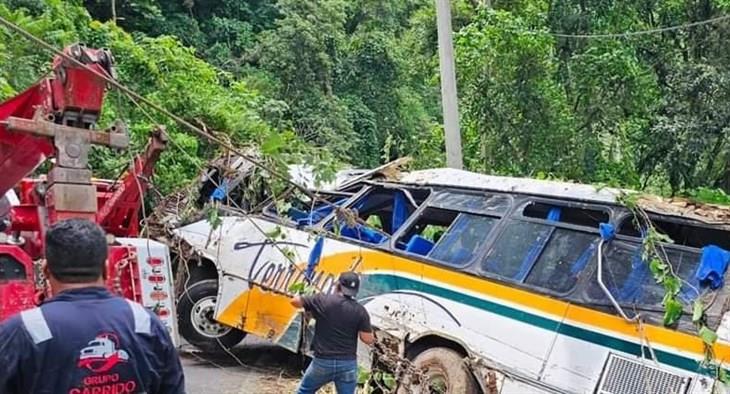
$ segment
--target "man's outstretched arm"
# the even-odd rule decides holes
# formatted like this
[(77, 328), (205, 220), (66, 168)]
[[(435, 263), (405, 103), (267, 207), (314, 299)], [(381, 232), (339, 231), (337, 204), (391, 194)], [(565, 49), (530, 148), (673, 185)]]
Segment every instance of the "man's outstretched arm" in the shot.
[(360, 324), (358, 328), (359, 332), (359, 339), (367, 345), (371, 345), (375, 342), (375, 338), (371, 324), (369, 315), (367, 311), (363, 308), (361, 308)]
[(374, 332), (365, 332), (361, 331), (360, 333), (359, 331), (359, 339), (364, 343), (367, 345), (372, 345), (375, 341), (375, 337), (373, 333)]

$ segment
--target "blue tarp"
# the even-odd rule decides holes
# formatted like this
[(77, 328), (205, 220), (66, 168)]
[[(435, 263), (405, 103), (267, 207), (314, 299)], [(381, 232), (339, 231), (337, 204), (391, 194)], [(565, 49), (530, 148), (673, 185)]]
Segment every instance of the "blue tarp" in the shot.
[(730, 262), (730, 252), (714, 245), (708, 245), (702, 249), (702, 253), (695, 277), (702, 285), (709, 285), (712, 290), (722, 287), (725, 273)]
[(228, 188), (229, 182), (226, 178), (214, 191), (211, 196), (211, 199), (215, 201), (223, 201), (228, 193)]

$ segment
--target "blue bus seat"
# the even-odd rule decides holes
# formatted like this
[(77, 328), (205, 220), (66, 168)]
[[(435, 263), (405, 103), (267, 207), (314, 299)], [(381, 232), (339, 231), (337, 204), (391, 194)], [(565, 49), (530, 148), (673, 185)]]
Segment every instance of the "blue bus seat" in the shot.
[(405, 250), (412, 253), (425, 256), (428, 255), (434, 246), (433, 242), (417, 234), (413, 235), (407, 244)]

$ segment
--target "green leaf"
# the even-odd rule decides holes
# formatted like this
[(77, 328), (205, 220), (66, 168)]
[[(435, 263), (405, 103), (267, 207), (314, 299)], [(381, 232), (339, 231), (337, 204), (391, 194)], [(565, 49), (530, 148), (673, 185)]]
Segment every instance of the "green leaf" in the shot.
[(671, 275), (664, 276), (663, 285), (665, 290), (665, 294), (673, 296), (679, 293), (681, 287), (681, 283), (679, 279), (675, 276)]
[(295, 257), (295, 253), (294, 252), (291, 248), (285, 247), (286, 248), (282, 248), (281, 251), (284, 255), (289, 261), (294, 261)]
[(222, 220), (219, 215), (218, 209), (214, 206), (210, 205), (207, 209), (207, 220), (210, 225), (211, 225), (212, 229), (216, 229), (222, 224)]
[(304, 292), (306, 285), (304, 282), (296, 282), (298, 283), (294, 283), (289, 286), (288, 291), (295, 294), (301, 294)]
[(655, 257), (650, 260), (649, 265), (650, 270), (652, 273), (655, 279), (657, 279), (660, 275), (664, 273), (667, 267), (667, 265), (660, 259)]
[(663, 322), (664, 326), (670, 326), (674, 324), (678, 321), (682, 314), (682, 304), (676, 300), (677, 299), (672, 297), (667, 299), (665, 303), (665, 312)]
[(381, 378), (384, 385), (389, 389), (394, 389), (396, 385), (396, 381), (394, 376), (392, 375), (394, 374), (387, 373), (383, 373), (382, 378)]
[(282, 232), (282, 230), (280, 226), (276, 226), (275, 228), (265, 234), (267, 238), (274, 239), (275, 239), (281, 236)]
[(718, 337), (716, 333), (705, 325), (704, 325), (700, 328), (698, 336), (703, 340), (703, 342), (709, 346), (711, 346), (717, 341)]
[(658, 231), (653, 231), (654, 234), (656, 234), (656, 241), (664, 243), (668, 243), (671, 244), (675, 242), (667, 235), (662, 233), (656, 232)]
[(693, 311), (692, 320), (695, 324), (701, 320), (704, 313), (704, 306), (702, 300), (698, 297), (694, 302), (693, 307)]
[(284, 141), (281, 135), (277, 131), (272, 131), (264, 141), (261, 146), (261, 151), (266, 155), (271, 155), (275, 154), (280, 151), (284, 144)]
[(309, 285), (305, 282), (298, 282), (289, 286), (289, 292), (299, 295), (310, 295), (315, 293), (316, 289), (314, 286)]
[(291, 202), (280, 200), (276, 202), (276, 209), (278, 214), (283, 215), (287, 214), (287, 213), (292, 206)]
[(363, 369), (364, 368), (358, 368), (358, 385), (365, 385), (369, 380), (371, 376), (371, 372)]

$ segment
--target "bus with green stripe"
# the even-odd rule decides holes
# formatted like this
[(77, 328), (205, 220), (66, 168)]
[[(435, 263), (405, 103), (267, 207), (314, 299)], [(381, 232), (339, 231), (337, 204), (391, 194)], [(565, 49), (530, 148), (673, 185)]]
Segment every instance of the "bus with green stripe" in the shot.
[(190, 342), (205, 349), (234, 346), (248, 333), (268, 339), (294, 352), (308, 352), (312, 324), (288, 302), (294, 292), (311, 290), (329, 292), (338, 274), (351, 269), (361, 273), (360, 299), (371, 315), (379, 339), (377, 351), (365, 352), (364, 365), (394, 372), (399, 392), (506, 393), (694, 394), (724, 392), (726, 361), (730, 360), (730, 299), (725, 279), (730, 253), (730, 208), (636, 194), (625, 191), (564, 182), (492, 176), (451, 169), (430, 169), (347, 183), (335, 190), (318, 191), (316, 200), (293, 192), (253, 213), (227, 212), (215, 229), (205, 220), (178, 227), (173, 233), (192, 250), (185, 287), (178, 306), (180, 332)]

